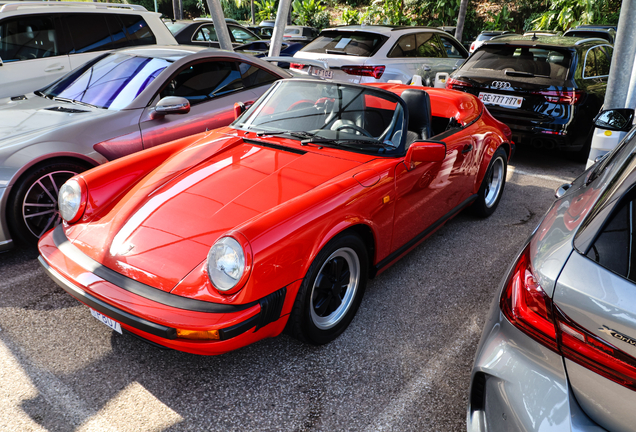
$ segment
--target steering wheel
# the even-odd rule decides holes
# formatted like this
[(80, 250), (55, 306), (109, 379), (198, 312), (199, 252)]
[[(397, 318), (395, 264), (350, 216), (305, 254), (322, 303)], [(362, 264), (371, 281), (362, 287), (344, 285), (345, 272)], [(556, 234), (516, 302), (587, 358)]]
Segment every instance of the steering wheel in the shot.
[(345, 124), (337, 127), (335, 130), (338, 131), (345, 129), (351, 129), (361, 133), (362, 134), (370, 138), (374, 138), (373, 137), (369, 132), (362, 128), (356, 125)]

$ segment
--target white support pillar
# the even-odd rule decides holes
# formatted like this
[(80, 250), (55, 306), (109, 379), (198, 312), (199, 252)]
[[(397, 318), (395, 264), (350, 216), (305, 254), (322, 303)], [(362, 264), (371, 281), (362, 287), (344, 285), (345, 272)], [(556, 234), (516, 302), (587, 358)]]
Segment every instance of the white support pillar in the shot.
[(207, 2), (214, 25), (216, 33), (221, 49), (233, 51), (233, 47), (224, 15), (220, 0), (207, 0)]
[(283, 38), (288, 16), (291, 8), (292, 0), (280, 0), (276, 17), (274, 29), (269, 49), (269, 57), (276, 57), (280, 55)]

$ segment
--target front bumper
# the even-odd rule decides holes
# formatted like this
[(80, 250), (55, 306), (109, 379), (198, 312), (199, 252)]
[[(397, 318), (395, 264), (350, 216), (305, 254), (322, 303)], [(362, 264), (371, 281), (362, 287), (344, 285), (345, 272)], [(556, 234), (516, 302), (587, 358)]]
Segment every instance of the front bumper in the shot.
[[(283, 311), (289, 290), (295, 284), (282, 288), (255, 302), (240, 305), (213, 303), (177, 296), (140, 283), (105, 267), (84, 254), (67, 240), (61, 225), (41, 238), (39, 245), (40, 255), (39, 260), (47, 273), (61, 288), (82, 303), (120, 323), (124, 329), (142, 338), (166, 347), (196, 354), (212, 355), (225, 353), (247, 345), (264, 338), (279, 335), (284, 328), (288, 317)], [(177, 329), (196, 330), (218, 330), (220, 339), (203, 341), (177, 338)]]
[(469, 401), (467, 416), (467, 428), (468, 432), (505, 431), (521, 430), (528, 431), (554, 431), (599, 432), (604, 430), (594, 423), (580, 408), (570, 388), (561, 356), (533, 340), (512, 325), (501, 313), (497, 301), (491, 309), (490, 318), (485, 327), (476, 356), (471, 378)]

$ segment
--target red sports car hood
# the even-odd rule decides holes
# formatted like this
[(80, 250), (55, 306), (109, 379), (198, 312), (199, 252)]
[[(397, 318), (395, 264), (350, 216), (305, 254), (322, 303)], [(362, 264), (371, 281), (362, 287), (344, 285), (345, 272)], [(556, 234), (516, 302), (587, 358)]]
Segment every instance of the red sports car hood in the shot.
[(272, 147), (245, 142), (236, 137), (220, 146), (216, 144), (193, 145), (171, 158), (160, 168), (144, 178), (113, 207), (98, 219), (89, 223), (90, 229), (82, 229), (78, 226), (69, 235), (71, 241), (85, 253), (109, 268), (162, 290), (169, 291), (206, 257), (211, 245), (221, 236), (244, 222), (288, 201), (359, 165), (359, 161), (343, 159), (276, 146)]

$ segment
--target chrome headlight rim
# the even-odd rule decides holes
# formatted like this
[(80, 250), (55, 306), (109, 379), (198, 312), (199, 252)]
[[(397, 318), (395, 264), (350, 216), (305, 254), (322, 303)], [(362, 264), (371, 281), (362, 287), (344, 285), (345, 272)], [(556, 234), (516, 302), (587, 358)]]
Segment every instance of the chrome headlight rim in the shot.
[(86, 197), (85, 188), (80, 180), (75, 178), (71, 178), (60, 187), (58, 194), (58, 209), (60, 216), (65, 222), (70, 223), (76, 222), (78, 220), (83, 216), (86, 204)]
[[(208, 278), (213, 287), (221, 294), (233, 294), (243, 287), (248, 277), (251, 270), (251, 249), (247, 240), (239, 236), (233, 234), (220, 237), (212, 246), (208, 253), (206, 267)], [(236, 269), (220, 268), (229, 264), (231, 265), (235, 263), (231, 258), (227, 261), (228, 256), (222, 252), (228, 252), (228, 249), (234, 252), (238, 260)], [(236, 273), (231, 270), (238, 270)], [(223, 256), (222, 260), (218, 259)]]

